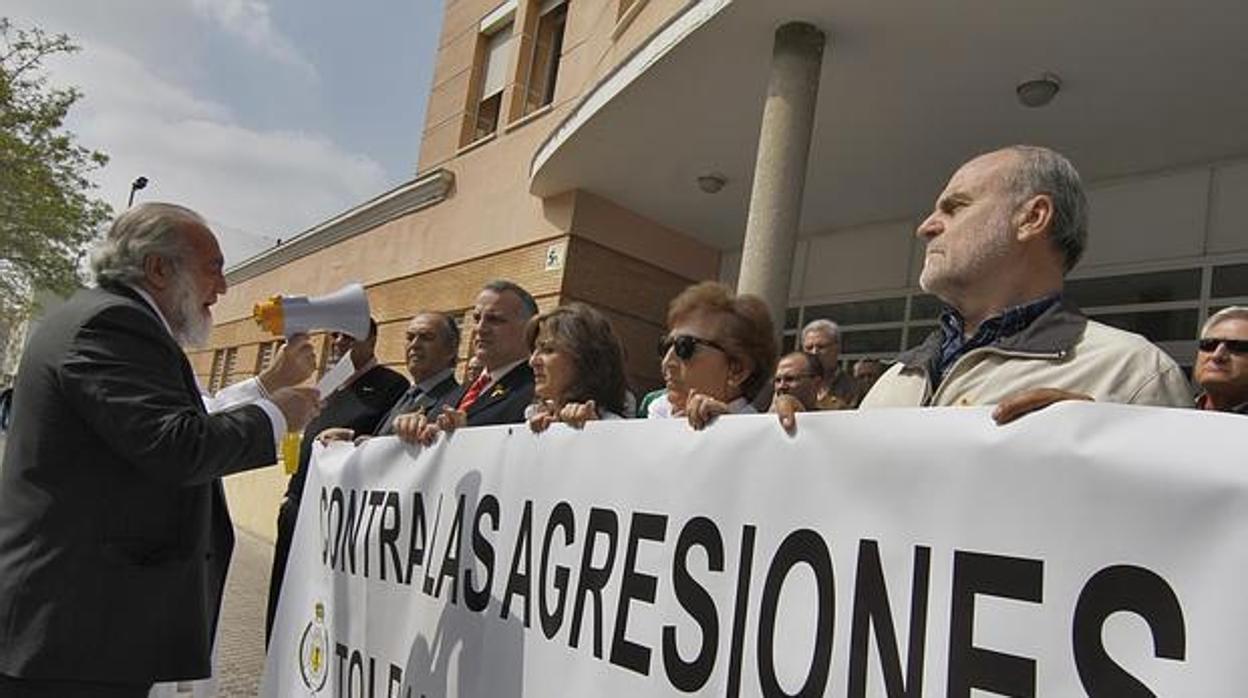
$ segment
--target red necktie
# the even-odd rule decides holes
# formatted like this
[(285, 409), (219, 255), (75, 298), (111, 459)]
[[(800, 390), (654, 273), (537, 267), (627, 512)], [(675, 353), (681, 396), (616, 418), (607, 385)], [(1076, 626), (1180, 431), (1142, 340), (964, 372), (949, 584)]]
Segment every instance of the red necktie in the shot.
[(472, 406), (489, 383), (489, 377), (487, 373), (483, 371), (474, 381), (462, 397), (458, 405), (459, 411), (466, 411)]

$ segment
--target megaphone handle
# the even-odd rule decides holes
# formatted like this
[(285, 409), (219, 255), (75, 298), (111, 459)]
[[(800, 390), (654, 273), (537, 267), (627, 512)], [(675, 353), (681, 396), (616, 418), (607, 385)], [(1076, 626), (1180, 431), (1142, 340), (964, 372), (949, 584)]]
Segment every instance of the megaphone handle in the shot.
[(302, 432), (288, 432), (282, 437), (281, 448), (281, 457), (283, 464), (283, 469), (286, 475), (293, 475), (298, 469), (302, 438)]

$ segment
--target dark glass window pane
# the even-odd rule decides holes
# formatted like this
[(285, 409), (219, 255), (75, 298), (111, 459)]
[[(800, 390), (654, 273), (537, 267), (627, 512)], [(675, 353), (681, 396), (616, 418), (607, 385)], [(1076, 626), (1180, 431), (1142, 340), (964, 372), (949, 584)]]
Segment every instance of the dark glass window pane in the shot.
[(796, 329), (799, 321), (799, 308), (787, 308), (785, 315), (784, 329)]
[(1248, 264), (1235, 265), (1216, 267), (1213, 272), (1211, 296), (1215, 298), (1226, 297), (1248, 296)]
[(911, 303), (911, 319), (937, 319), (942, 311), (944, 306), (941, 300), (933, 295), (924, 294), (914, 296)]
[(901, 343), (901, 329), (851, 331), (842, 333), (842, 352), (852, 354), (894, 352), (898, 351)]
[(796, 334), (785, 334), (782, 338), (781, 354), (786, 354), (796, 350)]
[(1093, 315), (1095, 320), (1109, 325), (1140, 334), (1154, 342), (1195, 339), (1198, 329), (1197, 321), (1198, 310), (1185, 310), (1102, 314)]
[(937, 329), (937, 324), (921, 323), (923, 324), (911, 324), (909, 328), (909, 333), (907, 337), (906, 349), (912, 348), (924, 342), (928, 335)]
[(1201, 272), (1199, 268), (1067, 281), (1065, 288), (1066, 295), (1082, 308), (1102, 306), (1173, 301), (1196, 300), (1200, 297)]
[(806, 322), (823, 318), (830, 319), (841, 325), (855, 325), (872, 323), (899, 322), (904, 320), (905, 298), (889, 298), (876, 300), (848, 303), (811, 306), (806, 309)]

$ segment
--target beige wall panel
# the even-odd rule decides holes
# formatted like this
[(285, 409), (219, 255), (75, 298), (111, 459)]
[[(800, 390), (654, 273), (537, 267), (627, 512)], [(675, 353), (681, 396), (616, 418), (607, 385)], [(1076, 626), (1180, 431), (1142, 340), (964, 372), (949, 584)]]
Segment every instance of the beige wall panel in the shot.
[(584, 42), (576, 46), (565, 46), (562, 54), (553, 105), (570, 110), (589, 87), (589, 82), (594, 76), (597, 64), (595, 55)]
[(648, 0), (617, 39), (610, 37), (616, 26), (618, 0), (611, 0), (602, 11), (588, 13), (592, 16), (587, 22), (584, 47), (587, 51), (587, 62), (592, 71), (582, 89), (586, 89), (606, 75), (609, 71), (626, 58), (636, 49), (647, 41), (659, 27), (676, 14), (687, 4), (687, 0)]
[(276, 541), (276, 519), (278, 508), (284, 495), (288, 479), (281, 467), (276, 465), (229, 476), (223, 480), (232, 520), (235, 525), (270, 542)]
[(222, 321), (249, 316), (255, 300), (279, 293), (320, 294), (356, 280), (370, 286), (390, 279), (441, 267), (562, 234), (543, 214), (541, 202), (527, 192), (527, 160), (522, 153), (531, 152), (531, 139), (516, 137), (492, 143), (490, 153), (483, 148), (460, 158), (456, 163), (457, 175), (455, 190), (450, 199), (438, 205), (382, 225), (370, 231), (290, 263), (281, 268), (238, 284), (219, 304), (217, 318)]
[(430, 171), (452, 159), (456, 153), (463, 127), (462, 119), (449, 119), (434, 127), (428, 128), (423, 132), (418, 160), (418, 171), (423, 173)]
[(570, 12), (563, 50), (563, 61), (560, 66), (560, 83), (557, 87), (556, 100), (576, 98), (583, 94), (596, 82), (600, 75), (599, 68), (610, 50), (612, 43), (609, 34), (615, 9), (605, 10), (598, 7), (576, 9), (574, 5)]
[(544, 217), (557, 229), (567, 231), (572, 230), (577, 200), (577, 191), (568, 191), (542, 200), (542, 209)]
[(558, 294), (563, 270), (545, 271), (545, 256), (551, 240), (393, 281), (369, 290), (375, 316), (381, 321), (410, 318), (417, 310), (428, 309), (441, 310), (458, 314), (471, 307), (483, 283), (495, 279), (503, 278), (513, 280), (538, 298)]
[(614, 17), (618, 0), (570, 0), (564, 39), (564, 47), (565, 51), (582, 43), (594, 33), (605, 34), (609, 32), (610, 28), (603, 29)]
[(1248, 251), (1248, 162), (1241, 162), (1220, 167), (1215, 170), (1211, 217), (1209, 237), (1206, 250), (1208, 254), (1215, 254)]
[(800, 295), (804, 298), (821, 297), (861, 291), (900, 288), (908, 285), (906, 277), (911, 250), (912, 226), (907, 222), (896, 222), (840, 231), (810, 238), (805, 272), (804, 287)]
[(255, 365), (258, 357), (259, 349), (259, 344), (247, 344), (239, 347), (236, 360), (234, 364), (234, 369), (230, 374), (226, 376), (225, 384), (231, 384), (255, 375)]
[[(556, 304), (564, 269), (546, 270), (545, 265), (547, 252), (552, 244), (563, 246), (566, 261), (566, 238), (552, 238), (546, 240), (446, 267), (389, 281), (368, 288), (371, 315), (379, 322), (378, 356), (385, 363), (401, 363), (403, 359), (403, 343), (407, 320), (422, 309), (442, 310), (459, 316), (471, 307), (483, 283), (494, 279), (510, 279), (524, 287), (537, 298), (541, 307)], [(248, 317), (215, 326), (211, 342), (213, 347), (241, 346), (237, 369), (249, 372), (254, 365), (258, 343), (272, 339)], [(196, 371), (206, 375), (211, 368), (211, 350), (196, 360), (203, 366)], [(466, 346), (468, 328), (460, 327), (465, 336), (462, 351)]]
[(472, 69), (474, 61), (478, 32), (474, 26), (462, 32), (440, 47), (437, 56), (432, 85), (435, 90), (452, 78)]
[(673, 297), (696, 280), (677, 275), (649, 263), (583, 239), (573, 238), (570, 246), (564, 283), (564, 294), (660, 325), (665, 322), (667, 307)]
[(405, 366), (406, 329), (409, 318), (404, 317), (391, 322), (379, 323), (377, 340), (375, 346), (375, 355), (380, 362), (390, 366), (406, 376), (407, 372)]
[(718, 277), (720, 252), (682, 233), (660, 225), (606, 199), (583, 191), (577, 191), (573, 218), (573, 233), (664, 269), (678, 276), (693, 280), (713, 279)]
[(479, 30), (480, 21), (493, 9), (501, 3), (496, 0), (458, 0), (447, 5), (444, 11), (442, 32), (439, 42), (440, 49), (457, 40), (467, 33), (476, 34)]
[(1136, 179), (1093, 188), (1089, 193), (1090, 213), (1089, 245), (1079, 268), (1084, 269), (1101, 265), (1163, 260), (1200, 255), (1204, 246), (1209, 177), (1208, 168)]
[(426, 122), (426, 130), (437, 128), (453, 120), (458, 123), (462, 118), (464, 113), (472, 75), (471, 71), (465, 68), (432, 88), (427, 105)]
[[(276, 338), (261, 328), (251, 319), (250, 309), (245, 317), (219, 324), (214, 327), (210, 339), (211, 346), (234, 346), (271, 340)], [(219, 314), (213, 313), (218, 321), (222, 318)]]
[(206, 376), (211, 372), (212, 354), (212, 350), (198, 350), (194, 351), (187, 351), (187, 357), (193, 371), (197, 375), (202, 375)]

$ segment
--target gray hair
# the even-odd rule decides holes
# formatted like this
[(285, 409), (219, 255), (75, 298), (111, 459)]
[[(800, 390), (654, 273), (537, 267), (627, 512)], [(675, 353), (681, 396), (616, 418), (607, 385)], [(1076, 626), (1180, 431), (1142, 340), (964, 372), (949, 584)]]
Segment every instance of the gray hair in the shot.
[(140, 284), (145, 278), (144, 261), (148, 255), (155, 255), (176, 266), (182, 262), (187, 250), (185, 237), (178, 232), (182, 225), (192, 223), (207, 227), (206, 221), (197, 213), (187, 208), (173, 204), (153, 202), (145, 202), (127, 210), (115, 219), (106, 237), (91, 253), (90, 267), (98, 284)]
[(539, 310), (536, 302), (532, 295), (522, 287), (514, 282), (500, 279), (491, 281), (483, 285), (482, 290), (488, 290), (500, 295), (505, 292), (510, 292), (519, 298), (525, 311), (524, 318), (526, 320), (538, 314)]
[(1244, 306), (1233, 306), (1222, 309), (1208, 318), (1202, 327), (1201, 332), (1201, 338), (1205, 338), (1214, 327), (1224, 321), (1232, 319), (1236, 319), (1248, 321), (1248, 307)]
[(1040, 146), (1016, 145), (1003, 149), (1017, 156), (1018, 162), (1009, 175), (1007, 185), (1018, 203), (1032, 196), (1043, 194), (1053, 199), (1053, 216), (1050, 238), (1065, 257), (1065, 272), (1071, 271), (1082, 257), (1087, 244), (1088, 226), (1088, 207), (1086, 195), (1078, 172), (1068, 159), (1054, 150)]
[(802, 330), (801, 335), (798, 339), (803, 339), (807, 333), (814, 331), (818, 331), (823, 333), (839, 344), (840, 340), (840, 333), (838, 324), (832, 320), (826, 319), (817, 319), (806, 324)]

